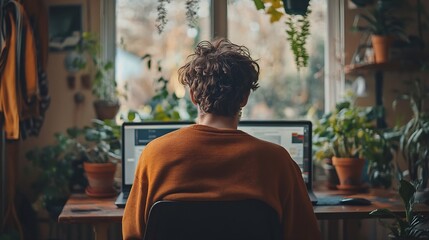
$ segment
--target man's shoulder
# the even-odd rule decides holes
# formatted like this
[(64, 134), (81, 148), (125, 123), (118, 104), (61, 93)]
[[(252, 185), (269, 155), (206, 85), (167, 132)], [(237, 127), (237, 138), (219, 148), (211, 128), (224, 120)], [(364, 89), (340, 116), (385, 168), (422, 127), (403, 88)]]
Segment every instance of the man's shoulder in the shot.
[(185, 127), (183, 127), (181, 128), (165, 134), (152, 140), (148, 145), (148, 147), (150, 146), (162, 144), (170, 144), (171, 142), (178, 141), (183, 141), (183, 139), (187, 138), (190, 133), (189, 128), (189, 126)]

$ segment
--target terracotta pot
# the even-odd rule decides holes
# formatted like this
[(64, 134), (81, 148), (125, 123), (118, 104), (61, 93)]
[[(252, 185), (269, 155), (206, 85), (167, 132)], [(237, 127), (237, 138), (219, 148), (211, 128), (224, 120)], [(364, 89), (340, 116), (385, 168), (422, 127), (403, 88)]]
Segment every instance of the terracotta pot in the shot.
[(120, 106), (118, 102), (110, 102), (101, 100), (98, 100), (94, 101), (94, 107), (97, 119), (103, 120), (115, 118)]
[(88, 181), (89, 186), (85, 189), (88, 196), (95, 197), (108, 197), (116, 195), (116, 192), (113, 187), (114, 177), (116, 170), (116, 164), (110, 163), (92, 163), (84, 162), (84, 168)]
[(365, 164), (365, 160), (360, 158), (341, 158), (333, 157), (332, 162), (335, 167), (339, 178), (340, 184), (338, 187), (340, 189), (357, 189), (361, 187), (362, 183), (361, 176), (364, 164)]
[(391, 36), (373, 35), (371, 37), (375, 60), (376, 63), (385, 63), (389, 61), (389, 48), (391, 40)]

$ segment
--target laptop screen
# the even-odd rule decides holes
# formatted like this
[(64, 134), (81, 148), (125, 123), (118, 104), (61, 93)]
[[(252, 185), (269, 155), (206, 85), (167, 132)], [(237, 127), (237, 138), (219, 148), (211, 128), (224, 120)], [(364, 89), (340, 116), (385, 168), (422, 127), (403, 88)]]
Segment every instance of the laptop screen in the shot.
[(136, 169), (138, 161), (142, 152), (148, 143), (156, 138), (183, 127), (193, 124), (193, 122), (144, 122), (140, 123), (124, 123), (122, 126), (122, 182), (123, 191), (126, 191), (130, 189), (133, 183)]
[[(240, 121), (238, 129), (258, 138), (280, 145), (287, 149), (293, 160), (297, 163), (301, 170), (303, 177), (308, 189), (311, 189), (312, 181), (311, 140), (312, 126), (310, 121)], [(156, 138), (180, 128), (194, 124), (193, 122), (143, 122), (141, 123), (123, 123), (122, 128), (122, 191), (129, 191), (133, 183), (136, 169), (141, 153), (149, 142)]]
[(312, 128), (311, 130), (312, 123), (309, 121), (240, 121), (238, 129), (239, 129), (257, 138), (283, 146), (289, 153), (292, 158), (297, 164), (300, 167), (304, 181), (306, 184), (308, 189), (311, 188), (312, 182), (312, 162), (311, 155)]

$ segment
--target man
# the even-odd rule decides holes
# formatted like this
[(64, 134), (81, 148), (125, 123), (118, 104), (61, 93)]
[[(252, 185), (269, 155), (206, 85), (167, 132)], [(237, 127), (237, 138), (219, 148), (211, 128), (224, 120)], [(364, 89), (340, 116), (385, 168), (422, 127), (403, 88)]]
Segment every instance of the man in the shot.
[(215, 200), (231, 200), (254, 199), (263, 201), (276, 210), (283, 227), (284, 239), (317, 240), (321, 237), (310, 200), (298, 166), (283, 147), (253, 137), (237, 129), (241, 110), (247, 103), (250, 91), (258, 89), (259, 65), (251, 58), (247, 48), (233, 44), (227, 40), (222, 39), (213, 43), (203, 41), (195, 48), (195, 53), (189, 56), (189, 62), (179, 69), (179, 81), (189, 87), (191, 100), (198, 107), (199, 113), (197, 124), (173, 132), (153, 140), (144, 150), (139, 160), (134, 183), (125, 210), (122, 224), (124, 239), (142, 238), (150, 207), (158, 200)]

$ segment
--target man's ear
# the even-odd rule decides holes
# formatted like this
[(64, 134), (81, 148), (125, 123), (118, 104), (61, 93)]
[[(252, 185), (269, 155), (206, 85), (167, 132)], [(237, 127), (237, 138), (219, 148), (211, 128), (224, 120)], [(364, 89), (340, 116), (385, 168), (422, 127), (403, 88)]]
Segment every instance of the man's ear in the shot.
[(194, 93), (192, 89), (190, 89), (190, 96), (192, 103), (196, 106), (197, 106), (196, 99), (195, 101)]
[(249, 93), (244, 96), (240, 104), (240, 107), (243, 107), (247, 105), (248, 99), (250, 95), (250, 90)]

